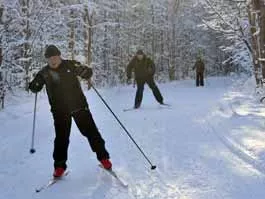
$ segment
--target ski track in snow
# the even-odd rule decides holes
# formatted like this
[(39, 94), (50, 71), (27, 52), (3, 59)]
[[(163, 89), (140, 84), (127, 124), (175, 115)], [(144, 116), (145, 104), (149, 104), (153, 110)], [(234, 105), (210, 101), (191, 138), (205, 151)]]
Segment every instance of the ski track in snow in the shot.
[[(220, 118), (217, 118), (217, 121), (211, 122), (214, 124), (211, 124), (210, 118), (213, 118), (213, 114), (210, 114), (208, 119), (205, 119), (200, 122), (204, 123), (208, 127), (206, 131), (213, 134), (217, 136), (220, 141), (230, 149), (230, 151), (249, 164), (257, 170), (265, 175), (265, 162), (259, 159), (249, 150), (244, 146), (237, 140), (232, 138), (230, 133), (226, 133), (230, 129), (220, 128)], [(244, 115), (240, 115), (240, 113), (237, 113), (237, 109), (240, 111), (241, 106), (247, 104), (251, 106), (256, 106), (253, 108), (261, 109), (263, 112), (264, 108), (262, 105), (257, 104), (257, 100), (255, 96), (253, 98), (253, 87), (245, 91), (245, 97), (242, 92), (242, 91), (246, 85), (245, 81), (237, 81), (235, 85), (234, 83), (229, 90), (230, 94), (232, 93), (234, 96), (238, 95), (236, 99), (230, 99), (223, 102), (217, 107), (221, 113), (230, 115), (228, 116), (230, 121), (243, 119), (245, 123), (249, 119)], [(258, 115), (253, 115), (250, 113), (252, 119), (263, 119), (256, 116)], [(224, 128), (230, 125), (223, 125)], [(227, 92), (226, 95), (230, 95)], [(221, 123), (225, 123), (222, 120)], [(236, 127), (235, 123), (233, 126)], [(219, 114), (214, 113), (217, 115)], [(252, 80), (247, 80), (250, 81)]]
[[(130, 87), (121, 87), (99, 90), (102, 95), (153, 163), (157, 166), (157, 170), (150, 170), (150, 166), (126, 135), (94, 92), (90, 91), (86, 92), (91, 111), (109, 150), (115, 170), (120, 177), (129, 184), (128, 189), (124, 189), (110, 176), (97, 166), (98, 162), (88, 146), (87, 142), (81, 135), (73, 122), (69, 149), (68, 166), (71, 172), (66, 178), (41, 193), (35, 193), (35, 188), (47, 183), (52, 173), (52, 153), (54, 134), (52, 119), (45, 94), (42, 93), (38, 100), (36, 135), (36, 154), (29, 155), (29, 149), (31, 137), (34, 95), (24, 97), (20, 100), (26, 102), (20, 105), (12, 104), (0, 112), (1, 131), (0, 150), (0, 180), (2, 184), (0, 188), (0, 199), (12, 198), (27, 199), (61, 198), (68, 199), (81, 199), (85, 198), (98, 199), (201, 199), (261, 199), (265, 197), (264, 181), (265, 167), (265, 135), (261, 134), (264, 126), (263, 105), (258, 105), (257, 100), (251, 95), (252, 81), (246, 83), (244, 77), (233, 81), (229, 78), (212, 78), (207, 80), (206, 88), (194, 88), (194, 81), (181, 81), (158, 85), (166, 101), (171, 107), (161, 107), (155, 101), (150, 90), (146, 87), (141, 110), (122, 111), (133, 106), (135, 89)], [(254, 140), (255, 136), (259, 138)]]

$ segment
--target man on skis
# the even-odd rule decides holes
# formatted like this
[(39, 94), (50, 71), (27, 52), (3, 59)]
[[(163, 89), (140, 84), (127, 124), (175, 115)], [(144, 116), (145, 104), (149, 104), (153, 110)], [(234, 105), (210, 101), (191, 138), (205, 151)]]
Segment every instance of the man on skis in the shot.
[(4, 108), (4, 101), (6, 89), (5, 91), (5, 85), (2, 75), (1, 70), (0, 72), (0, 106), (1, 104), (0, 108)]
[(198, 55), (194, 66), (193, 69), (194, 71), (196, 68), (196, 85), (197, 87), (202, 86), (204, 86), (204, 74), (205, 66), (204, 62), (202, 58), (202, 55), (199, 51), (199, 55)]
[(55, 135), (53, 156), (54, 162), (54, 170), (53, 177), (59, 177), (63, 175), (67, 167), (66, 163), (67, 159), (67, 153), (68, 149), (72, 118), (73, 118), (82, 135), (87, 138), (91, 148), (96, 154), (97, 158), (105, 169), (111, 169), (112, 165), (109, 159), (109, 154), (105, 147), (105, 143), (98, 130), (88, 107), (85, 95), (84, 95), (77, 77), (78, 77), (88, 80), (92, 77), (92, 69), (82, 65), (78, 62), (74, 60), (66, 60), (62, 59), (60, 50), (55, 45), (51, 45), (46, 48), (45, 54), (48, 64), (41, 70), (37, 74), (33, 80), (29, 85), (30, 90), (35, 93), (39, 92), (45, 84), (54, 121)]
[(134, 107), (136, 109), (140, 107), (142, 101), (144, 88), (146, 82), (153, 92), (154, 95), (157, 101), (161, 104), (163, 104), (163, 98), (159, 90), (154, 81), (155, 67), (154, 63), (151, 59), (146, 56), (142, 50), (138, 50), (136, 54), (132, 60), (130, 62), (127, 67), (127, 82), (130, 83), (130, 80), (132, 75), (132, 71), (134, 71), (137, 88)]

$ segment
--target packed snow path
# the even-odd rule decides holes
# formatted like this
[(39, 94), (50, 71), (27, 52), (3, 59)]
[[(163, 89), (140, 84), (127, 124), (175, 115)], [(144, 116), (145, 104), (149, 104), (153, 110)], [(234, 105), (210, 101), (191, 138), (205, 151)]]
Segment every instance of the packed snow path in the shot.
[[(227, 102), (228, 97), (235, 82), (227, 78), (212, 78), (207, 80), (205, 88), (194, 88), (194, 81), (182, 81), (159, 85), (166, 102), (170, 103), (172, 107), (162, 107), (157, 104), (148, 87), (146, 86), (143, 102), (141, 109), (124, 112), (123, 109), (132, 107), (136, 88), (124, 87), (98, 90), (109, 104), (153, 163), (158, 167), (152, 172), (149, 165), (123, 131), (110, 113), (92, 90), (86, 93), (92, 114), (106, 142), (106, 146), (110, 153), (114, 168), (118, 175), (129, 184), (129, 189), (124, 189), (112, 178), (98, 167), (98, 163), (87, 142), (81, 135), (73, 122), (69, 152), (68, 168), (71, 172), (66, 178), (48, 189), (40, 193), (34, 193), (35, 188), (48, 181), (53, 171), (52, 155), (54, 132), (51, 114), (46, 96), (42, 93), (38, 99), (35, 152), (32, 156), (29, 151), (31, 137), (34, 95), (19, 98), (13, 97), (13, 103), (0, 112), (0, 156), (0, 199), (44, 199), (49, 198), (82, 199), (175, 199), (183, 198), (189, 199), (265, 199), (265, 182), (263, 166), (262, 156), (254, 156), (256, 151), (252, 151), (252, 156), (247, 152), (253, 149), (245, 145), (230, 144), (235, 142), (240, 143), (245, 134), (240, 131), (240, 137), (234, 134), (230, 136), (229, 131), (236, 125), (246, 124), (246, 119), (242, 120), (242, 114), (234, 116), (231, 108), (240, 113), (240, 103)], [(259, 131), (259, 149), (264, 149), (265, 136)], [(231, 138), (234, 142), (227, 142)]]

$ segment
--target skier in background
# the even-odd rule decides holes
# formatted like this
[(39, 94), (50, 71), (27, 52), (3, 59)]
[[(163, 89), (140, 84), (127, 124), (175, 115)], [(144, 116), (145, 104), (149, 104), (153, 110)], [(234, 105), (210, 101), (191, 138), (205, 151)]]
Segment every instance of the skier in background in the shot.
[(132, 60), (130, 62), (127, 67), (127, 83), (129, 84), (131, 80), (132, 72), (133, 71), (134, 71), (137, 88), (134, 107), (136, 109), (140, 107), (142, 101), (144, 88), (146, 82), (153, 92), (154, 95), (156, 99), (160, 104), (164, 104), (163, 102), (163, 98), (159, 90), (154, 81), (155, 67), (154, 63), (151, 59), (146, 56), (142, 50), (138, 50), (136, 54)]
[(197, 87), (202, 86), (204, 86), (204, 77), (205, 65), (202, 57), (202, 53), (201, 55), (200, 51), (198, 55), (194, 66), (193, 69), (194, 71), (196, 68), (196, 85)]
[(53, 177), (59, 177), (63, 175), (67, 167), (66, 163), (67, 159), (67, 153), (68, 149), (72, 118), (73, 118), (82, 135), (86, 137), (91, 147), (92, 151), (96, 153), (97, 158), (105, 169), (111, 169), (112, 165), (109, 159), (109, 154), (105, 147), (105, 143), (98, 130), (88, 107), (88, 104), (82, 90), (79, 82), (77, 76), (89, 80), (92, 75), (92, 69), (82, 65), (78, 62), (74, 60), (63, 60), (61, 57), (61, 53), (57, 47), (53, 45), (49, 45), (44, 53), (48, 63), (43, 69), (39, 71), (34, 79), (29, 85), (30, 90), (35, 93), (39, 92), (45, 84), (54, 121), (55, 135), (53, 156), (54, 160), (54, 170)]
[(3, 109), (4, 107), (4, 101), (6, 90), (4, 81), (1, 70), (0, 73), (0, 104)]

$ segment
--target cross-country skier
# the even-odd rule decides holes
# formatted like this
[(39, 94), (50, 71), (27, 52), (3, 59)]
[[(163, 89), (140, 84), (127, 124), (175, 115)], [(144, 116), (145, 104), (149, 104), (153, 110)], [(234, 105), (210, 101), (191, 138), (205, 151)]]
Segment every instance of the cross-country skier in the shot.
[(199, 55), (198, 55), (194, 66), (193, 69), (194, 71), (196, 68), (196, 85), (197, 87), (202, 86), (204, 86), (204, 77), (205, 65), (203, 60), (202, 57), (201, 53), (199, 51)]
[(138, 50), (136, 54), (132, 60), (130, 62), (127, 67), (127, 82), (129, 85), (133, 70), (135, 74), (136, 85), (137, 83), (137, 89), (136, 93), (135, 100), (134, 108), (139, 108), (141, 104), (143, 96), (144, 86), (146, 82), (153, 92), (154, 95), (157, 101), (161, 104), (163, 104), (163, 98), (159, 90), (154, 81), (155, 67), (154, 63), (151, 59), (146, 56), (142, 50)]
[(4, 108), (4, 102), (5, 94), (6, 90), (4, 80), (2, 76), (2, 72), (0, 70), (0, 102), (1, 106), (0, 107), (3, 108)]
[(67, 157), (72, 118), (73, 118), (82, 135), (86, 137), (91, 147), (92, 151), (96, 153), (97, 158), (105, 169), (111, 169), (112, 165), (109, 159), (109, 154), (105, 147), (105, 143), (98, 130), (88, 107), (88, 104), (81, 88), (80, 83), (77, 77), (78, 76), (87, 80), (91, 79), (92, 73), (92, 69), (82, 65), (78, 62), (74, 60), (66, 60), (62, 59), (60, 50), (55, 45), (51, 45), (46, 48), (45, 54), (48, 64), (41, 70), (37, 74), (29, 86), (30, 90), (35, 93), (39, 92), (45, 84), (54, 122), (55, 132), (54, 149), (53, 153), (54, 163), (54, 170), (53, 177), (59, 177), (63, 175), (67, 167), (66, 163)]

